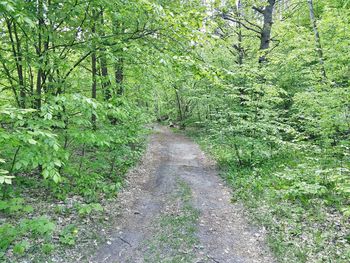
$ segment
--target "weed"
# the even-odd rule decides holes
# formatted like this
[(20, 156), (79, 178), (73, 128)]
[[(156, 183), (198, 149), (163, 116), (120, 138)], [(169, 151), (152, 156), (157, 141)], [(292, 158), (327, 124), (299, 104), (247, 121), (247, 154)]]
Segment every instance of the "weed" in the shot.
[(66, 245), (71, 246), (75, 245), (77, 236), (79, 231), (75, 224), (70, 224), (64, 228), (60, 234), (60, 240), (59, 238), (60, 243)]

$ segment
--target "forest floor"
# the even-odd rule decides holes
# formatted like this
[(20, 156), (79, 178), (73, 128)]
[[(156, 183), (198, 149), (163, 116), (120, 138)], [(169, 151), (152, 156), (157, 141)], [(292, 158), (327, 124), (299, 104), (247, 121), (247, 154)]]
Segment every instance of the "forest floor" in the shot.
[(112, 226), (106, 243), (98, 245), (95, 254), (89, 258), (88, 262), (128, 263), (149, 262), (218, 262), (222, 263), (247, 262), (275, 262), (265, 243), (265, 234), (263, 230), (251, 225), (241, 205), (237, 203), (231, 203), (231, 192), (223, 180), (218, 175), (214, 162), (205, 156), (197, 144), (180, 134), (176, 134), (164, 127), (156, 127), (152, 136), (145, 154), (139, 166), (129, 172), (127, 179), (127, 187), (120, 194), (117, 208), (109, 207), (118, 211), (114, 218), (110, 220)]

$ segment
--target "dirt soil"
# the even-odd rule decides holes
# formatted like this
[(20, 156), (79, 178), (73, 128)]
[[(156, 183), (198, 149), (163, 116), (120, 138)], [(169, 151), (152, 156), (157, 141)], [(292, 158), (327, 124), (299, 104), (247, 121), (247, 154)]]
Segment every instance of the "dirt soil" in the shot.
[(250, 224), (241, 205), (230, 201), (231, 197), (230, 189), (218, 175), (214, 162), (208, 158), (194, 142), (182, 135), (173, 133), (167, 127), (155, 127), (146, 152), (139, 166), (132, 170), (128, 176), (127, 188), (119, 195), (119, 215), (111, 220), (115, 231), (107, 242), (98, 248), (95, 254), (89, 258), (89, 262), (96, 263), (124, 263), (128, 262), (137, 263), (146, 262), (144, 255), (147, 248), (144, 241), (153, 239), (159, 229), (154, 226), (155, 219), (160, 217), (165, 210), (169, 214), (169, 197), (175, 193), (178, 179), (186, 183), (191, 189), (192, 197), (191, 204), (200, 213), (195, 228), (195, 234), (198, 241), (188, 253), (194, 253), (191, 261), (178, 261), (170, 259), (155, 262), (194, 262), (198, 263), (211, 262), (230, 263), (275, 262), (266, 246), (264, 231)]

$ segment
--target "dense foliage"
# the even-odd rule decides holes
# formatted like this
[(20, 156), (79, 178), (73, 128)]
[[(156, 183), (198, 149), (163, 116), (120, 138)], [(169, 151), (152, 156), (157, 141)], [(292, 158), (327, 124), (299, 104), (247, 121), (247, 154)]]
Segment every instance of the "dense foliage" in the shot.
[[(155, 86), (163, 82), (157, 71), (163, 67), (165, 59), (161, 60), (162, 56), (187, 52), (192, 26), (197, 26), (201, 12), (194, 9), (195, 2), (179, 4), (180, 1), (112, 1), (106, 0), (79, 1), (54, 1), (50, 0), (28, 1), (7, 0), (0, 3), (1, 44), (0, 63), (0, 146), (0, 199), (0, 261), (12, 255), (20, 256), (26, 253), (51, 252), (58, 242), (52, 237), (59, 236), (58, 244), (73, 245), (78, 234), (76, 223), (83, 217), (104, 210), (99, 202), (116, 195), (122, 186), (124, 173), (132, 166), (142, 153), (148, 122), (152, 120)], [(61, 200), (68, 204), (73, 203), (68, 210), (60, 205)], [(62, 222), (62, 216), (68, 219)], [(55, 227), (55, 220), (60, 220)], [(52, 212), (56, 213), (47, 217)]]
[[(349, 53), (347, 49), (349, 44), (350, 15), (347, 1), (265, 1), (267, 6), (259, 5), (259, 1), (231, 1), (213, 12), (214, 21), (210, 26), (214, 32), (213, 39), (199, 51), (206, 63), (215, 74), (198, 78), (193, 87), (183, 87), (183, 96), (194, 105), (189, 108), (190, 113), (183, 123), (190, 125), (194, 124), (199, 128), (193, 135), (215, 156), (226, 171), (225, 175), (235, 190), (233, 201), (244, 200), (247, 206), (251, 207), (254, 215), (270, 232), (271, 244), (281, 262), (348, 262), (350, 258), (349, 230), (350, 200), (350, 126)], [(270, 39), (268, 48), (262, 46), (265, 28), (264, 17), (269, 5), (273, 7)]]
[[(60, 244), (74, 245), (78, 229), (69, 222), (58, 227), (35, 206), (36, 200), (46, 201), (46, 207), (61, 200), (81, 200), (69, 211), (83, 217), (104, 210), (98, 202), (116, 195), (123, 183), (123, 176), (141, 154), (148, 123), (155, 120), (176, 123), (182, 128), (187, 128), (217, 158), (234, 190), (233, 202), (242, 199), (271, 234), (271, 245), (282, 262), (348, 262), (350, 255), (350, 120), (349, 59), (350, 3), (346, 0), (304, 0), (172, 1), (168, 0), (138, 1), (115, 0), (63, 1), (48, 0), (28, 1), (7, 0), (0, 2), (0, 76), (0, 190), (0, 257), (16, 254), (20, 256), (40, 245), (43, 253), (50, 253), (56, 244), (51, 236), (58, 235)], [(60, 215), (68, 213), (57, 206), (54, 210)]]

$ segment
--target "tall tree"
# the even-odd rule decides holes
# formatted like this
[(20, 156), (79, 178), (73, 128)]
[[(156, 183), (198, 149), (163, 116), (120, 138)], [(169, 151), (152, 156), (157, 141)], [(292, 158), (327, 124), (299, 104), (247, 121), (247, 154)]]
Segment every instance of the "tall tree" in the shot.
[[(276, 2), (276, 0), (267, 0), (262, 3), (266, 4), (262, 6), (249, 6), (254, 10), (255, 14), (250, 16), (247, 14), (243, 17), (242, 8), (243, 3), (237, 0), (236, 7), (233, 9), (237, 11), (232, 13), (232, 9), (228, 13), (227, 11), (222, 13), (221, 17), (226, 20), (233, 22), (239, 25), (238, 31), (242, 29), (242, 27), (258, 35), (260, 41), (259, 48), (261, 53), (259, 57), (259, 63), (265, 62), (268, 51), (270, 48), (273, 20), (274, 13)], [(263, 17), (260, 21), (256, 21), (256, 14)]]
[(124, 90), (123, 84), (124, 78), (124, 58), (122, 57), (118, 57), (114, 65), (115, 77), (115, 79), (117, 87), (117, 95), (121, 96), (122, 94), (123, 96)]
[[(92, 43), (91, 62), (91, 77), (92, 81), (91, 92), (91, 97), (94, 99), (98, 98), (97, 97), (97, 65), (96, 46), (95, 36), (96, 30), (96, 21), (98, 18), (97, 13), (95, 9), (93, 9), (92, 12), (92, 17), (91, 38)], [(91, 120), (94, 131), (96, 128), (96, 114), (92, 112), (92, 114)]]
[(321, 76), (323, 81), (326, 81), (327, 79), (326, 68), (325, 70), (323, 51), (320, 36), (319, 31), (317, 25), (317, 21), (315, 15), (313, 1), (311, 0), (307, 0), (309, 8), (309, 10), (310, 18), (313, 30), (314, 31), (315, 41), (316, 50), (319, 60), (321, 72)]
[(237, 22), (237, 45), (234, 45), (238, 53), (238, 57), (237, 61), (239, 65), (242, 65), (243, 63), (244, 53), (244, 49), (242, 45), (243, 41), (242, 24), (242, 5), (241, 0), (237, 0), (236, 4), (238, 24)]
[(270, 47), (271, 38), (271, 34), (273, 22), (273, 17), (274, 9), (276, 2), (276, 0), (268, 0), (266, 6), (262, 8), (253, 6), (255, 7), (252, 8), (263, 15), (263, 23), (261, 31), (260, 40), (260, 50), (262, 51), (262, 55), (259, 58), (259, 63), (265, 62), (266, 60), (266, 52)]
[(43, 46), (43, 33), (45, 24), (44, 17), (44, 5), (43, 0), (38, 0), (37, 5), (37, 9), (38, 29), (37, 27), (38, 33), (38, 37), (36, 45), (36, 51), (38, 59), (38, 66), (36, 82), (36, 109), (40, 110), (41, 109), (42, 95), (43, 76), (44, 72), (43, 71), (44, 55), (42, 50)]
[[(5, 19), (9, 36), (11, 46), (12, 50), (12, 56), (15, 62), (17, 73), (17, 79), (12, 76), (10, 71), (8, 67), (2, 57), (2, 63), (7, 77), (11, 85), (19, 105), (22, 109), (26, 107), (26, 93), (24, 79), (23, 59), (22, 48), (22, 44), (19, 38), (17, 29), (16, 22), (12, 17), (5, 17)], [(18, 83), (20, 94), (18, 99), (16, 91), (17, 87), (13, 81), (15, 81)]]
[[(109, 78), (108, 68), (107, 64), (106, 47), (102, 46), (100, 50), (100, 58), (101, 78), (102, 88), (104, 95), (104, 99), (107, 101), (111, 99), (111, 82)], [(103, 28), (105, 24), (104, 17), (103, 8), (101, 5), (100, 10), (101, 26), (99, 30), (99, 34), (101, 38), (105, 38), (105, 33)]]

